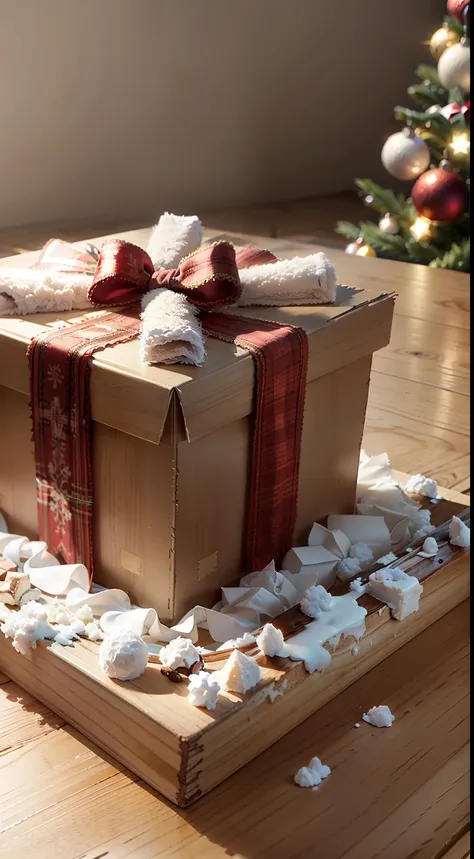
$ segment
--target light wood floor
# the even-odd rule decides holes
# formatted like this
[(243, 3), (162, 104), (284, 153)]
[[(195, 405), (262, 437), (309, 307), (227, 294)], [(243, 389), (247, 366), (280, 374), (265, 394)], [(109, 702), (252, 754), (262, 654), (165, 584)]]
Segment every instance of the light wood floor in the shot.
[[(234, 231), (278, 238), (287, 238), (335, 247), (344, 248), (348, 241), (334, 232), (338, 220), (356, 221), (374, 217), (374, 213), (365, 206), (354, 192), (342, 192), (334, 195), (290, 202), (226, 209), (200, 214), (206, 226), (223, 231)], [(55, 224), (31, 225), (0, 230), (0, 257), (6, 257), (14, 254), (39, 249), (51, 236), (71, 241), (79, 241), (93, 235), (106, 234), (149, 226), (148, 222), (139, 223), (110, 218), (106, 221), (64, 225)]]

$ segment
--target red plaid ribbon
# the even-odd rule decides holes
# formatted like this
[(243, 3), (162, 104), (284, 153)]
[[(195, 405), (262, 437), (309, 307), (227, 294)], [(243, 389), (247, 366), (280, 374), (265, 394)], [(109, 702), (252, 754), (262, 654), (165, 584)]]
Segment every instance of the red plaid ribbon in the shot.
[[(93, 496), (91, 457), (90, 358), (95, 352), (136, 337), (140, 329), (137, 304), (130, 315), (111, 313), (64, 325), (62, 329), (40, 333), (29, 346), (30, 390), (36, 465), (39, 533), (53, 553), (67, 563), (82, 562), (93, 576), (92, 524)], [(246, 571), (260, 570), (274, 558), (278, 564), (291, 545), (296, 516), (301, 441), (308, 355), (307, 334), (300, 328), (204, 310), (200, 313), (204, 329), (209, 335), (246, 348), (254, 357), (256, 372), (253, 439), (244, 559)], [(232, 303), (240, 294), (239, 268), (276, 260), (272, 253), (248, 246), (237, 251), (225, 241), (197, 251), (172, 272), (155, 272), (146, 251), (115, 239), (103, 245), (90, 293), (91, 302), (102, 305), (133, 304), (149, 289), (159, 284), (181, 292), (201, 309), (224, 303)], [(78, 270), (90, 270), (91, 262), (70, 245), (68, 255), (76, 255)], [(53, 239), (44, 246), (54, 256)], [(49, 264), (40, 257), (38, 265)], [(63, 246), (60, 255), (68, 256)], [(71, 271), (71, 262), (63, 268)]]
[(66, 325), (62, 328), (43, 332), (32, 341), (28, 350), (30, 382), (30, 399), (36, 467), (38, 529), (40, 538), (46, 541), (51, 552), (66, 563), (83, 563), (89, 571), (91, 583), (93, 574), (92, 525), (93, 497), (91, 456), (90, 369), (89, 359), (96, 351), (124, 342), (137, 336), (140, 326), (139, 318), (115, 313), (104, 313), (88, 320)]
[(291, 545), (296, 518), (299, 480), (300, 455), (308, 359), (308, 343), (306, 333), (300, 328), (228, 314), (210, 313), (204, 312), (201, 316), (203, 327), (207, 334), (245, 348), (252, 354), (255, 364), (255, 379), (249, 496), (244, 548), (244, 564), (247, 572), (262, 570), (272, 559), (279, 565)]

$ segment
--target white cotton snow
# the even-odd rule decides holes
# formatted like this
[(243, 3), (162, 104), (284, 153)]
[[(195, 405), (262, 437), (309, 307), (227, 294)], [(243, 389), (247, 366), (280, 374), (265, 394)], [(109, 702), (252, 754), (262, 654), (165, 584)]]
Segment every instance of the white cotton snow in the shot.
[(370, 588), (368, 583), (363, 584), (361, 578), (359, 577), (350, 582), (350, 590), (354, 595), (357, 598), (363, 595), (368, 592)]
[(60, 600), (56, 597), (47, 607), (48, 616), (48, 620), (50, 623), (63, 624), (63, 625), (72, 623), (76, 616), (70, 612)]
[(82, 620), (86, 625), (94, 621), (94, 616), (91, 608), (89, 604), (85, 604), (80, 606), (75, 613), (76, 618)]
[(421, 474), (411, 475), (404, 488), (407, 493), (421, 495), (432, 499), (438, 497), (438, 490), (436, 481)]
[(317, 787), (323, 779), (327, 778), (331, 773), (331, 769), (326, 765), (322, 764), (320, 759), (318, 757), (314, 757), (308, 766), (300, 768), (294, 777), (294, 780), (297, 785), (301, 787)]
[(431, 511), (426, 508), (420, 508), (412, 511), (410, 515), (409, 527), (412, 532), (414, 531), (419, 527), (423, 527), (431, 524)]
[(0, 630), (7, 638), (11, 638), (13, 647), (22, 655), (26, 655), (31, 648), (35, 648), (38, 641), (55, 638), (56, 632), (49, 624), (46, 608), (39, 603), (32, 601), (21, 607), (17, 612), (10, 612), (6, 620), (0, 626)]
[(317, 619), (325, 612), (329, 611), (333, 602), (333, 598), (321, 584), (307, 589), (300, 603), (301, 610), (310, 617)]
[(391, 727), (395, 717), (391, 712), (389, 707), (387, 705), (373, 706), (367, 713), (363, 714), (363, 720), (368, 723), (376, 727)]
[(104, 636), (103, 632), (99, 626), (95, 621), (91, 621), (86, 624), (85, 629), (85, 635), (89, 640), (93, 641), (102, 640)]
[(225, 650), (244, 647), (256, 643), (256, 637), (250, 633), (246, 632), (243, 635), (235, 639), (231, 639), (225, 642), (218, 647), (217, 650)]
[(372, 596), (390, 607), (392, 616), (399, 621), (403, 620), (410, 614), (418, 610), (420, 598), (423, 588), (417, 578), (406, 573), (399, 567), (391, 567), (378, 570), (369, 576), (370, 592)]
[(372, 550), (369, 545), (361, 541), (358, 541), (352, 545), (349, 551), (349, 557), (359, 561), (361, 569), (364, 570), (372, 564), (374, 560), (374, 555)]
[(361, 563), (358, 558), (352, 557), (348, 557), (340, 560), (336, 568), (336, 574), (340, 581), (345, 582), (352, 578), (353, 576), (362, 571)]
[(450, 543), (459, 547), (466, 548), (470, 547), (470, 529), (458, 516), (453, 516), (449, 529), (449, 537)]
[(219, 678), (210, 673), (201, 670), (199, 673), (190, 675), (188, 689), (188, 696), (187, 700), (193, 705), (199, 707), (203, 707), (209, 710), (215, 710), (219, 691)]
[(427, 524), (416, 530), (412, 536), (412, 541), (416, 542), (430, 535), (435, 531), (435, 527), (431, 524)]
[(169, 644), (162, 648), (159, 654), (159, 659), (164, 666), (172, 669), (176, 669), (180, 667), (185, 667), (190, 668), (196, 661), (200, 661), (201, 657), (199, 652), (191, 640), (180, 636), (172, 640)]
[(357, 640), (362, 637), (365, 631), (365, 618), (367, 614), (367, 610), (358, 604), (352, 593), (341, 596), (332, 597), (331, 608), (321, 613), (320, 617), (307, 624), (303, 630), (290, 638), (286, 642), (289, 658), (295, 661), (302, 661), (306, 670), (310, 673), (316, 670), (321, 671), (327, 667), (331, 660), (331, 653), (323, 646), (325, 642), (333, 643), (339, 640), (342, 635), (347, 638), (351, 636)]
[(282, 632), (270, 623), (266, 623), (261, 632), (256, 639), (256, 643), (263, 654), (269, 657), (284, 657), (288, 655), (288, 649), (285, 644)]
[(86, 628), (84, 623), (78, 619), (74, 619), (71, 623), (61, 624), (58, 627), (54, 640), (57, 643), (65, 646), (72, 645), (74, 641), (79, 639), (80, 636), (85, 634)]
[(243, 695), (255, 687), (260, 682), (261, 676), (261, 671), (256, 661), (251, 657), (247, 656), (238, 650), (234, 650), (222, 669), (218, 672), (219, 682), (221, 689), (238, 693)]
[(102, 669), (109, 677), (123, 681), (134, 680), (144, 673), (148, 660), (148, 648), (143, 639), (133, 633), (125, 631), (113, 636), (107, 637), (101, 644), (99, 648), (99, 664)]

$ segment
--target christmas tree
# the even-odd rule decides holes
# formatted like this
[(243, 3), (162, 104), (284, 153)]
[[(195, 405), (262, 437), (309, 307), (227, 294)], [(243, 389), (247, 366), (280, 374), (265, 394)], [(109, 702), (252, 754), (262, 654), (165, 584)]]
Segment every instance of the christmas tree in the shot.
[(413, 182), (408, 197), (385, 189), (368, 179), (357, 179), (356, 183), (366, 204), (382, 215), (378, 223), (367, 220), (356, 225), (339, 221), (336, 231), (352, 240), (345, 252), (365, 256), (376, 256), (462, 271), (470, 271), (469, 196), (470, 174), (470, 100), (469, 0), (448, 0), (444, 23), (432, 36), (428, 47), (438, 66), (420, 65), (416, 73), (422, 82), (409, 88), (408, 93), (416, 108), (395, 107), (395, 118), (404, 124), (403, 130), (388, 137), (381, 154), (383, 166), (395, 179)]

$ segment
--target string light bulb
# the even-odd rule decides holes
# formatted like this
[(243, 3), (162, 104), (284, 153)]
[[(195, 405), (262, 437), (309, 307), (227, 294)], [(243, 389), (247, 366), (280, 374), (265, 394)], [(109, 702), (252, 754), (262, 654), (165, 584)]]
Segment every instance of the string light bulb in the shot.
[(417, 241), (421, 241), (426, 239), (430, 237), (431, 233), (431, 223), (427, 218), (419, 216), (413, 223), (410, 228), (410, 232)]
[(453, 135), (449, 148), (453, 155), (469, 155), (470, 149), (470, 140), (468, 134), (465, 132), (461, 132)]

